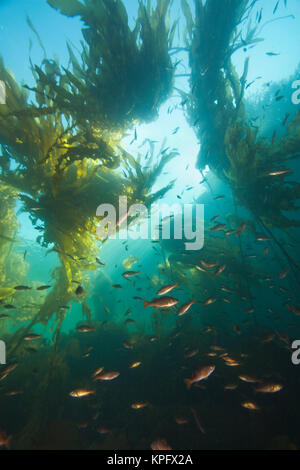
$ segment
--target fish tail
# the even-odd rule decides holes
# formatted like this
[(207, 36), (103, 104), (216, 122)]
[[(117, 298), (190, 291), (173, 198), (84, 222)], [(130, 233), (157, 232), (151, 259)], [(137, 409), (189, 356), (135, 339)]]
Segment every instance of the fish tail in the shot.
[(150, 302), (146, 301), (144, 301), (144, 307), (146, 307), (150, 306)]

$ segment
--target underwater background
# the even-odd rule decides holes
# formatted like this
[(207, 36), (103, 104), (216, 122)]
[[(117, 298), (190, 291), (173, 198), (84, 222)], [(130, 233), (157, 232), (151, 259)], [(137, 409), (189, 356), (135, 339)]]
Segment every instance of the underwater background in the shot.
[[(5, 89), (5, 101), (0, 106), (0, 338), (6, 345), (6, 364), (0, 364), (0, 449), (133, 449), (296, 449), (300, 446), (299, 418), (300, 367), (292, 359), (294, 341), (300, 339), (299, 161), (300, 151), (300, 101), (299, 84), (300, 4), (299, 0), (163, 0), (139, 2), (135, 0), (0, 0), (0, 77)], [(119, 196), (128, 196), (128, 205), (177, 204), (177, 211), (171, 218), (165, 205), (160, 226), (167, 221), (173, 229), (184, 204), (204, 204), (204, 248), (186, 251), (185, 239), (164, 239), (98, 239), (96, 210), (100, 204), (112, 204), (117, 210), (116, 230), (123, 231), (119, 212)], [(138, 221), (127, 213), (125, 218), (134, 233)]]

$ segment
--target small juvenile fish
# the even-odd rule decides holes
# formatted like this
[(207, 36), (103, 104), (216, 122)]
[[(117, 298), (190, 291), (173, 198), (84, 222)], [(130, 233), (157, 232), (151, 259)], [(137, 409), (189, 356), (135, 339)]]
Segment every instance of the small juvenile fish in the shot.
[(157, 295), (164, 295), (168, 293), (178, 286), (178, 283), (174, 283), (174, 284), (167, 285), (161, 288), (157, 293)]
[(226, 265), (224, 264), (218, 268), (214, 275), (215, 277), (222, 273), (226, 268)]
[(18, 363), (13, 363), (4, 368), (0, 374), (0, 381), (5, 379), (18, 365)]
[(224, 386), (224, 390), (235, 390), (238, 386), (239, 385), (235, 383), (232, 383), (228, 384)]
[(142, 363), (139, 361), (133, 363), (128, 367), (131, 368), (135, 368), (141, 365)]
[(27, 286), (19, 285), (13, 288), (16, 290), (19, 291), (31, 290), (32, 288)]
[(42, 337), (42, 335), (38, 334), (29, 334), (25, 336), (22, 338), (26, 341), (34, 340)]
[(111, 430), (104, 427), (99, 427), (97, 430), (98, 433), (101, 434), (106, 434), (111, 433)]
[(145, 402), (135, 402), (137, 403), (133, 403), (131, 406), (132, 409), (141, 409), (146, 407), (149, 405)]
[(216, 225), (212, 228), (209, 230), (212, 232), (220, 231), (224, 229), (226, 226), (226, 224), (218, 224)]
[(213, 268), (219, 265), (217, 264), (219, 263), (209, 263), (204, 260), (200, 260), (201, 263), (204, 267), (209, 268)]
[(184, 354), (184, 358), (187, 359), (191, 358), (198, 354), (199, 350), (200, 349), (197, 348), (193, 349), (189, 351)]
[(152, 306), (155, 308), (169, 308), (175, 306), (178, 302), (178, 300), (174, 298), (167, 296), (164, 297), (156, 298), (149, 302), (145, 301), (144, 302), (144, 307)]
[(210, 298), (203, 302), (201, 302), (201, 305), (204, 306), (210, 305), (214, 303), (214, 301), (215, 303), (217, 299), (212, 297), (213, 298)]
[(244, 221), (238, 228), (236, 231), (235, 236), (237, 236), (243, 232), (246, 228), (247, 225)]
[(172, 450), (172, 449), (166, 441), (167, 440), (161, 439), (157, 439), (151, 443), (151, 449), (154, 450)]
[(119, 284), (113, 284), (112, 287), (116, 289), (120, 289), (123, 287)]
[(287, 174), (292, 172), (292, 170), (290, 169), (281, 169), (283, 170), (279, 170), (273, 171), (267, 174), (270, 176), (277, 176)]
[(100, 374), (104, 369), (104, 367), (102, 366), (98, 368), (93, 372), (92, 377), (94, 378)]
[(283, 271), (279, 274), (279, 279), (283, 279), (287, 276), (290, 271), (291, 270), (287, 269)]
[(269, 384), (265, 384), (254, 388), (255, 393), (256, 392), (265, 393), (274, 393), (279, 391), (282, 390), (283, 386), (280, 384), (271, 383)]
[(4, 447), (8, 448), (10, 443), (11, 437), (13, 436), (7, 436), (7, 433), (6, 435), (5, 431), (0, 430), (0, 447)]
[(94, 389), (76, 389), (72, 391), (71, 391), (69, 395), (74, 398), (81, 398), (89, 396), (96, 393)]
[(195, 305), (195, 300), (194, 300), (187, 302), (181, 306), (181, 307), (178, 312), (178, 316), (181, 316), (187, 313), (190, 308), (194, 303)]
[(245, 375), (240, 375), (238, 376), (241, 381), (248, 383), (255, 383), (259, 382), (259, 379), (249, 376)]
[(234, 229), (233, 230), (229, 230), (225, 232), (226, 237), (227, 236), (231, 235), (237, 231)]
[(187, 424), (188, 423), (188, 419), (180, 417), (176, 417), (174, 418), (176, 423), (179, 425)]
[(81, 297), (83, 295), (84, 291), (84, 289), (80, 286), (78, 286), (75, 292), (75, 294), (79, 297)]
[(105, 264), (101, 262), (97, 257), (96, 260), (97, 264), (99, 264), (101, 266), (105, 266)]
[(36, 289), (39, 291), (47, 290), (48, 289), (52, 287), (48, 285), (42, 285), (44, 286), (40, 286)]
[(194, 266), (196, 267), (196, 269), (202, 272), (206, 273), (209, 272), (205, 270), (205, 269), (198, 265)]
[(77, 331), (81, 333), (85, 333), (89, 332), (97, 330), (96, 329), (96, 327), (92, 327), (88, 325), (81, 325), (76, 328)]
[(192, 378), (190, 378), (184, 379), (188, 389), (190, 389), (193, 384), (208, 378), (214, 371), (216, 366), (212, 365), (208, 365), (199, 369), (193, 374)]
[(289, 118), (290, 114), (288, 113), (286, 113), (286, 115), (282, 123), (283, 126), (285, 126)]
[(115, 379), (121, 374), (117, 371), (106, 371), (108, 372), (103, 372), (95, 377), (95, 380), (108, 381), (110, 381)]
[(125, 272), (121, 275), (125, 278), (129, 278), (137, 275), (141, 273), (141, 271), (127, 271)]
[(250, 410), (256, 410), (256, 411), (260, 409), (259, 406), (252, 402), (242, 402), (241, 405), (243, 407)]

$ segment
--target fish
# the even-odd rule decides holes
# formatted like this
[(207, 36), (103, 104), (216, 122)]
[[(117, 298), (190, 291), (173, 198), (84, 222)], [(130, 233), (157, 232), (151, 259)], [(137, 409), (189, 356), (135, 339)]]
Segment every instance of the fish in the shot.
[(247, 225), (244, 221), (238, 228), (235, 233), (235, 236), (237, 236), (241, 234), (246, 228)]
[(39, 291), (47, 290), (52, 287), (49, 285), (43, 285), (38, 287), (37, 288), (38, 292)]
[(81, 297), (84, 293), (84, 288), (83, 290), (82, 286), (78, 286), (75, 292), (75, 293), (77, 297)]
[(135, 361), (137, 362), (133, 362), (129, 367), (130, 368), (135, 368), (139, 367), (142, 363), (141, 361)]
[(202, 259), (203, 260), (200, 260), (201, 263), (204, 267), (209, 268), (213, 268), (219, 265), (217, 264), (219, 263), (209, 263)]
[(198, 354), (199, 350), (200, 349), (197, 348), (193, 349), (189, 351), (184, 354), (184, 359), (188, 359), (193, 357)]
[(248, 383), (256, 383), (260, 381), (259, 379), (246, 375), (240, 375), (238, 376), (241, 381)]
[(279, 274), (279, 279), (283, 279), (289, 274), (290, 270), (291, 269), (287, 269), (283, 271)]
[(268, 172), (268, 176), (279, 176), (287, 174), (292, 173), (292, 170), (290, 169), (283, 169), (279, 170), (276, 170), (269, 173)]
[(4, 368), (0, 374), (0, 381), (5, 379), (13, 370), (15, 370), (18, 365), (18, 363), (12, 363)]
[(1, 430), (0, 431), (0, 447), (4, 447), (8, 448), (10, 443), (11, 439), (12, 436), (8, 436), (5, 431)]
[(256, 392), (263, 393), (275, 393), (281, 391), (283, 387), (283, 385), (275, 383), (267, 383), (269, 384), (264, 384), (254, 388), (255, 393)]
[(153, 306), (151, 307), (158, 308), (169, 308), (174, 306), (178, 303), (178, 299), (172, 298), (174, 297), (165, 296), (163, 297), (155, 298), (151, 301), (150, 302), (146, 301), (144, 301), (144, 307)]
[(217, 299), (213, 297), (210, 298), (203, 302), (201, 302), (201, 305), (204, 306), (210, 305), (217, 301)]
[(279, 56), (280, 54), (281, 53), (267, 52), (266, 51), (266, 55), (271, 56)]
[(22, 291), (31, 290), (32, 288), (27, 286), (19, 285), (13, 288), (17, 291)]
[(164, 295), (170, 292), (175, 288), (178, 287), (178, 283), (176, 282), (177, 283), (167, 285), (161, 288), (157, 293), (157, 295)]
[(141, 271), (127, 271), (123, 273), (122, 276), (126, 279), (137, 275), (141, 273)]
[(156, 451), (157, 450), (172, 450), (172, 448), (167, 442), (165, 439), (157, 439), (151, 443), (151, 449)]
[(272, 144), (274, 144), (276, 140), (277, 132), (275, 129), (272, 136), (272, 141), (271, 139)]
[(282, 123), (282, 126), (285, 126), (290, 116), (290, 113), (286, 113), (285, 117)]
[(120, 373), (117, 371), (111, 370), (113, 371), (102, 372), (98, 375), (96, 376), (94, 380), (109, 381), (116, 379), (118, 376), (119, 378)]
[(226, 268), (226, 265), (224, 264), (220, 266), (217, 270), (214, 275), (215, 277), (222, 273)]
[(190, 389), (193, 384), (206, 379), (213, 373), (215, 369), (215, 365), (209, 365), (202, 367), (193, 373), (192, 378), (188, 378), (184, 379), (188, 389)]
[(77, 331), (81, 333), (85, 333), (93, 331), (96, 331), (96, 327), (92, 327), (88, 325), (81, 325), (77, 327), (76, 330)]
[(224, 386), (224, 390), (235, 390), (238, 386), (238, 384), (236, 383), (232, 383), (228, 384)]
[(180, 316), (181, 316), (187, 313), (190, 308), (194, 303), (195, 305), (195, 300), (194, 300), (187, 302), (181, 306), (179, 310), (177, 315)]
[(254, 403), (252, 402), (242, 402), (241, 405), (243, 407), (250, 410), (254, 410), (256, 411), (260, 409), (260, 407)]
[(224, 230), (224, 229), (226, 226), (226, 224), (220, 224), (220, 223), (216, 225), (209, 230), (212, 232), (214, 232)]
[(101, 266), (107, 266), (105, 264), (101, 262), (97, 257), (96, 260), (97, 264), (99, 264)]
[(99, 427), (98, 429), (97, 427), (97, 432), (100, 434), (106, 434), (111, 433), (111, 430), (107, 428), (103, 427)]
[(94, 394), (97, 392), (93, 389), (92, 389), (78, 388), (80, 389), (76, 389), (70, 392), (69, 395), (74, 398), (83, 398)]
[(92, 377), (93, 378), (94, 378), (100, 374), (104, 369), (104, 368), (105, 367), (101, 366), (99, 367), (93, 372)]
[(218, 200), (224, 199), (226, 197), (224, 195), (220, 195), (216, 197), (213, 199), (217, 201)]
[(122, 289), (122, 286), (119, 284), (113, 284), (112, 287), (116, 289)]
[(175, 417), (174, 419), (177, 424), (179, 425), (183, 425), (188, 423), (188, 419), (181, 417)]
[(42, 337), (42, 335), (38, 334), (29, 334), (27, 335), (26, 335), (22, 338), (26, 341), (28, 341), (38, 339)]
[(132, 409), (140, 409), (144, 408), (148, 406), (147, 402), (135, 402), (137, 403), (133, 403), (131, 406)]

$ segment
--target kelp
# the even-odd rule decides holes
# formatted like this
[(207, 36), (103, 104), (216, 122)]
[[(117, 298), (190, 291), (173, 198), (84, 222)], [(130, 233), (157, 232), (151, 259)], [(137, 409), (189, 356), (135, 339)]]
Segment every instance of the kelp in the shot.
[[(220, 288), (223, 284), (232, 289), (239, 298), (245, 297), (249, 297), (249, 291), (248, 286), (252, 287), (259, 287), (260, 281), (265, 275), (263, 266), (255, 265), (248, 260), (243, 260), (238, 246), (231, 239), (211, 235), (210, 231), (205, 231), (205, 243), (203, 249), (199, 251), (187, 252), (184, 249), (184, 240), (163, 240), (163, 245), (168, 253), (168, 257), (167, 264), (172, 267), (172, 282), (177, 282), (181, 287), (184, 286), (191, 291), (196, 301), (203, 301), (210, 297), (224, 296)], [(208, 263), (217, 263), (217, 267), (210, 269), (205, 268), (202, 264), (202, 260)], [(223, 265), (226, 265), (224, 272), (217, 276), (215, 274), (218, 267)], [(162, 267), (161, 274), (165, 276), (170, 274)], [(204, 268), (205, 272), (197, 269), (196, 265)]]
[[(151, 2), (140, 5), (138, 18), (134, 32), (129, 29), (127, 15), (122, 2), (95, 2), (90, 0), (80, 7), (80, 14), (85, 24), (82, 64), (77, 63), (71, 46), (69, 50), (73, 73), (62, 68), (53, 60), (45, 59), (40, 67), (30, 64), (36, 84), (34, 88), (36, 103), (29, 102), (29, 87), (19, 87), (13, 76), (0, 60), (0, 70), (6, 84), (7, 100), (0, 110), (0, 140), (2, 152), (0, 163), (2, 184), (8, 185), (16, 191), (35, 228), (41, 233), (36, 240), (43, 246), (57, 252), (61, 265), (53, 273), (55, 284), (38, 311), (33, 311), (29, 323), (12, 337), (10, 348), (13, 352), (19, 347), (25, 334), (38, 322), (46, 324), (54, 314), (57, 321), (53, 339), (58, 340), (60, 327), (67, 312), (66, 306), (71, 299), (76, 300), (76, 286), (83, 285), (85, 294), (88, 288), (88, 277), (86, 273), (97, 268), (96, 257), (99, 246), (96, 231), (99, 220), (96, 216), (96, 209), (101, 203), (111, 204), (118, 208), (119, 196), (126, 195), (130, 205), (138, 202), (148, 205), (165, 194), (172, 187), (172, 183), (151, 195), (152, 187), (163, 168), (177, 153), (163, 151), (152, 168), (143, 168), (140, 162), (122, 149), (121, 140), (129, 126), (134, 122), (153, 119), (160, 105), (168, 96), (172, 87), (173, 68), (168, 51), (174, 30), (165, 23), (170, 0), (159, 1), (155, 10), (151, 11)], [(71, 14), (64, 1), (54, 1), (51, 6), (59, 7), (64, 14)], [(82, 302), (84, 316), (90, 319), (91, 313), (83, 297)], [(120, 171), (121, 163), (126, 171), (123, 177)]]
[(239, 202), (250, 210), (255, 217), (260, 217), (268, 225), (281, 228), (296, 227), (300, 225), (298, 221), (287, 217), (284, 212), (297, 210), (296, 201), (300, 196), (300, 185), (297, 181), (286, 180), (284, 175), (272, 176), (273, 173), (285, 168), (291, 158), (299, 153), (299, 144), (297, 134), (286, 136), (272, 146), (264, 139), (256, 139), (256, 132), (243, 122), (239, 122), (233, 127), (228, 129), (225, 138), (225, 146), (230, 163), (230, 169), (225, 173), (232, 189)]
[[(2, 185), (0, 188), (0, 202), (1, 200), (0, 209), (0, 285), (2, 289), (6, 284), (6, 275), (5, 266), (12, 247), (16, 241), (15, 236), (18, 228), (18, 224), (15, 212), (15, 207), (17, 196), (17, 191), (8, 185)], [(2, 297), (5, 295), (2, 292)], [(0, 298), (1, 300), (1, 293)]]
[(45, 60), (41, 67), (32, 66), (38, 84), (33, 89), (40, 107), (31, 106), (27, 111), (36, 116), (53, 112), (53, 108), (58, 109), (81, 125), (88, 124), (104, 130), (123, 132), (136, 121), (150, 121), (157, 117), (159, 107), (169, 97), (173, 84), (174, 69), (169, 52), (173, 40), (176, 24), (172, 25), (166, 18), (171, 0), (159, 0), (155, 9), (151, 8), (151, 2), (140, 3), (135, 27), (130, 30), (126, 9), (120, 0), (113, 1), (107, 0), (87, 0), (83, 3), (77, 1), (68, 5), (62, 0), (48, 0), (49, 4), (67, 16), (79, 15), (84, 24), (81, 58), (68, 43), (71, 70), (60, 66), (54, 61)]
[[(243, 75), (239, 77), (233, 65), (232, 56), (238, 49), (253, 46), (262, 39), (257, 36), (262, 29), (258, 24), (253, 26), (250, 17), (256, 2), (245, 0), (226, 0), (221, 4), (215, 0), (195, 0), (195, 13), (194, 17), (185, 0), (183, 0), (183, 10), (186, 16), (187, 30), (186, 38), (191, 69), (190, 94), (185, 96), (188, 116), (201, 142), (201, 149), (198, 156), (197, 166), (201, 169), (206, 165), (231, 187), (236, 201), (251, 211), (255, 218), (259, 217), (267, 225), (279, 228), (295, 227), (300, 225), (297, 221), (288, 217), (284, 212), (297, 210), (296, 201), (299, 197), (300, 185), (292, 180), (286, 181), (284, 175), (276, 177), (269, 175), (286, 167), (290, 160), (299, 156), (300, 133), (299, 128), (299, 112), (293, 116), (285, 134), (276, 139), (276, 131), (272, 137), (272, 142), (266, 140), (265, 136), (257, 135), (257, 130), (248, 117), (244, 94), (247, 84), (249, 57), (245, 59)], [(247, 29), (243, 27), (248, 20)], [(283, 114), (282, 121), (286, 118)]]

